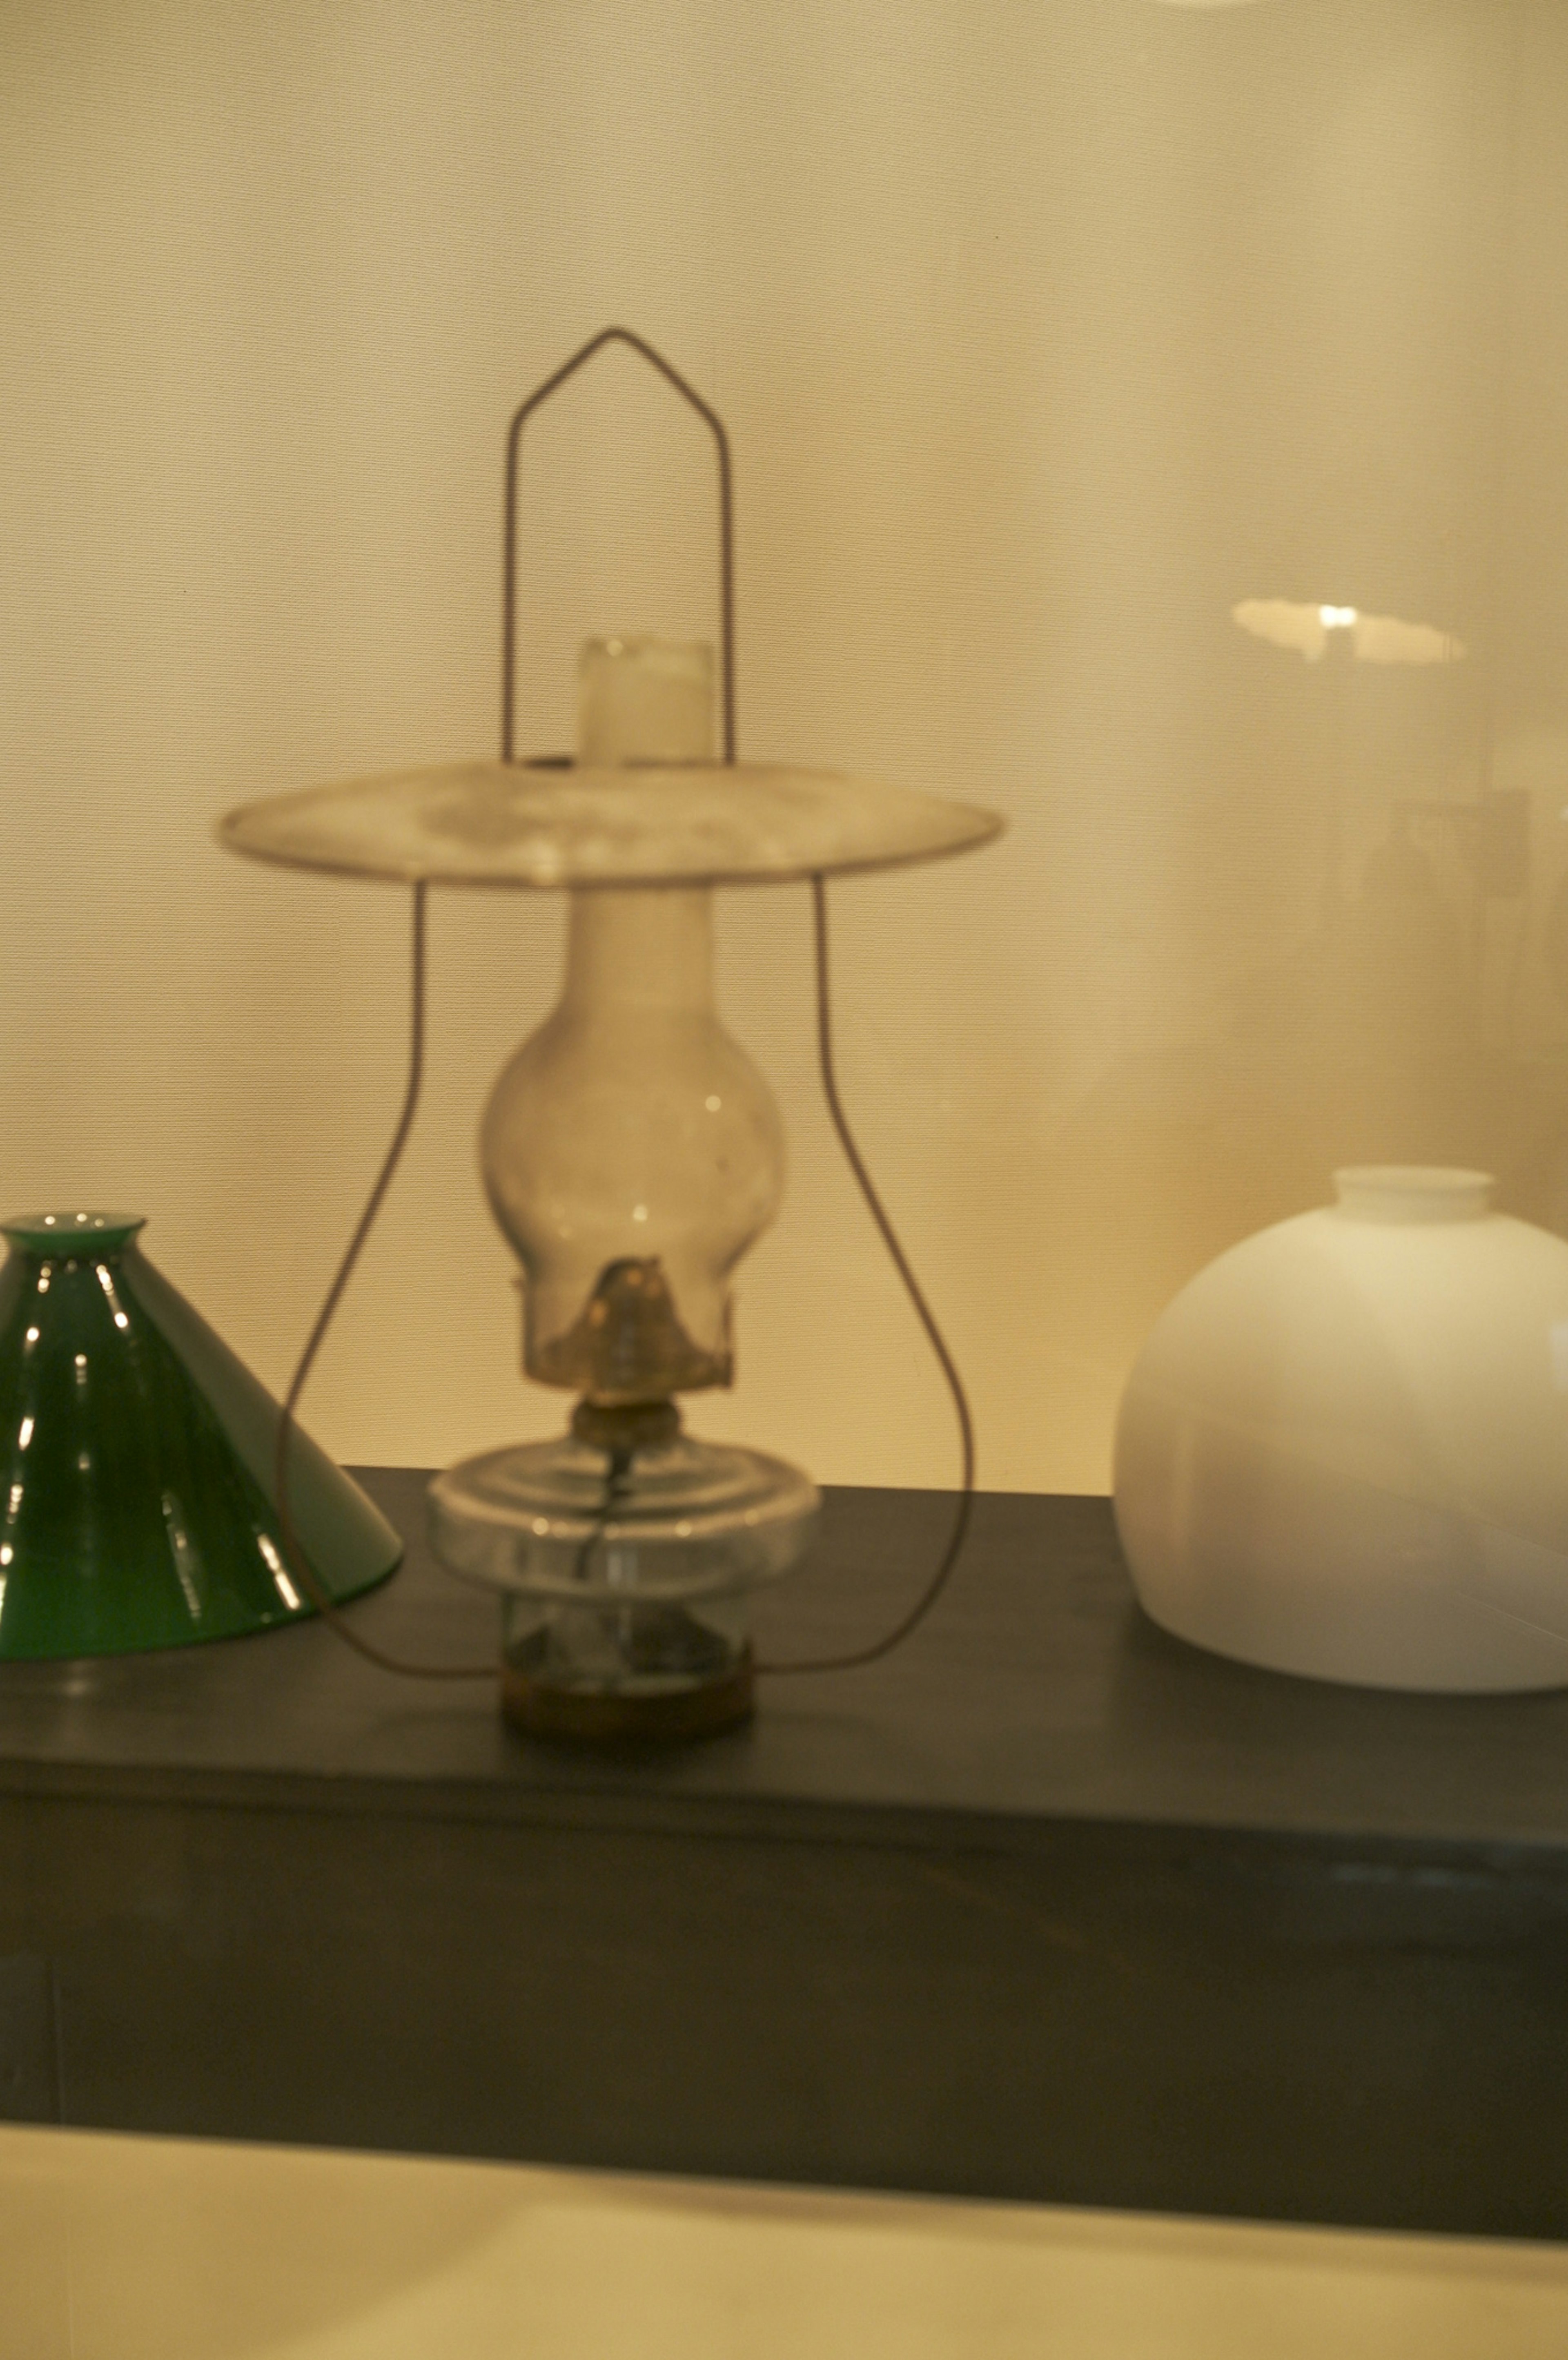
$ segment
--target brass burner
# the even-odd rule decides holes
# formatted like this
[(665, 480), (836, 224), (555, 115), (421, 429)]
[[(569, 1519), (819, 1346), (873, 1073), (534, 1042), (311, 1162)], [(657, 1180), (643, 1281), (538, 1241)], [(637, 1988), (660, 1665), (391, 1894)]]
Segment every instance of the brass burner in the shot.
[(703, 1349), (685, 1330), (659, 1258), (622, 1257), (606, 1263), (583, 1312), (569, 1329), (547, 1341), (531, 1343), (525, 1358), (528, 1372), (541, 1382), (577, 1390), (601, 1402), (663, 1399), (676, 1392), (730, 1385), (734, 1377), (733, 1354), (727, 1343), (717, 1352)]

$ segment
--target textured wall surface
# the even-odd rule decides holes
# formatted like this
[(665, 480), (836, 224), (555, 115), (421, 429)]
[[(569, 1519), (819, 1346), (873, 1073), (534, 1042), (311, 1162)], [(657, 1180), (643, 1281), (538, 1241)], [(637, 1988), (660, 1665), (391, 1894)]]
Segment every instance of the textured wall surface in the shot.
[[(1235, 1237), (1324, 1198), (1338, 1162), (1479, 1162), (1516, 1211), (1568, 1227), (1568, 920), (1561, 914), (1568, 798), (1568, 15), (1551, 0), (1276, 0), (1213, 11), (1129, 0), (804, 0), (784, 10), (707, 0), (275, 0), (263, 9), (179, 0), (0, 1), (0, 776), (8, 894), (0, 941), (0, 1202), (125, 1204), (149, 1214), (148, 1251), (265, 1377), (282, 1381), (377, 1158), (400, 1088), (407, 920), (395, 893), (245, 869), (212, 847), (211, 821), (237, 799), (344, 773), (492, 750), (495, 735), (500, 443), (515, 399), (595, 327), (620, 318), (662, 344), (724, 410), (737, 444), (742, 749), (864, 770), (994, 803), (1013, 823), (1001, 847), (937, 870), (837, 890), (844, 1094), (975, 1390), (988, 1486), (1102, 1488), (1116, 1393), (1142, 1333), (1184, 1277)], [(561, 1400), (521, 1386), (508, 1262), (474, 1185), (473, 1134), (493, 1072), (550, 1001), (561, 917), (550, 904), (447, 896), (433, 910), (432, 1075), (422, 1125), (307, 1409), (324, 1443), (354, 1460), (431, 1462), (558, 1422)], [(813, 1097), (804, 896), (730, 896), (722, 910), (724, 1007), (785, 1105), (793, 1164), (784, 1219), (741, 1273), (739, 1389), (701, 1417), (849, 1482), (946, 1483), (956, 1467), (948, 1411)], [(710, 628), (711, 480), (701, 436), (618, 356), (540, 429), (525, 473), (524, 740), (568, 736), (573, 645), (588, 630)], [(1468, 653), (1449, 666), (1311, 665), (1235, 628), (1232, 604), (1253, 598), (1340, 602), (1457, 633)]]

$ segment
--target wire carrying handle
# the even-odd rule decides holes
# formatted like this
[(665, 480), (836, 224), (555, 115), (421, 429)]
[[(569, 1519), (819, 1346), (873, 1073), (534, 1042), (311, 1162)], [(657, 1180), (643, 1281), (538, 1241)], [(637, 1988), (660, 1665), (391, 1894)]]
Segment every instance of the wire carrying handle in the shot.
[(736, 759), (735, 657), (734, 520), (732, 462), (728, 434), (720, 417), (661, 354), (632, 331), (612, 325), (596, 334), (528, 395), (511, 419), (506, 443), (503, 542), (503, 625), (500, 751), (503, 762), (515, 761), (515, 711), (517, 489), (520, 447), (524, 427), (540, 408), (606, 345), (621, 344), (647, 361), (705, 423), (714, 442), (718, 474), (722, 729), (724, 764), (733, 766)]

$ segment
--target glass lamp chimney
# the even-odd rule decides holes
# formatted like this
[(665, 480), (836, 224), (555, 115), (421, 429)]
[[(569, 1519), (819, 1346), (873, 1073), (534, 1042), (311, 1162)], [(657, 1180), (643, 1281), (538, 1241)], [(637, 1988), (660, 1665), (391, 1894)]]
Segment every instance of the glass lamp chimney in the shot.
[[(730, 1279), (737, 1262), (778, 1212), (785, 1174), (782, 1122), (765, 1080), (720, 1023), (714, 1000), (712, 891), (653, 887), (575, 891), (571, 901), (564, 978), (556, 1007), (500, 1075), (482, 1120), (481, 1164), (491, 1207), (524, 1268), (524, 1363), (529, 1375), (604, 1404), (658, 1400), (732, 1381)], [(597, 768), (713, 759), (713, 663), (709, 647), (628, 638), (589, 641), (580, 656), (578, 760)]]

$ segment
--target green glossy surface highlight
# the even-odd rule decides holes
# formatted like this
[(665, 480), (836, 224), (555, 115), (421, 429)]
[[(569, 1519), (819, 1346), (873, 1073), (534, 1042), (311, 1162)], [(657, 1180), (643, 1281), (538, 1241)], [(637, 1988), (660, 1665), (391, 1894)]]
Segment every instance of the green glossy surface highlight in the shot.
[(0, 1222), (0, 1236), (24, 1251), (35, 1248), (46, 1253), (78, 1253), (87, 1245), (95, 1250), (110, 1251), (125, 1245), (146, 1226), (145, 1217), (121, 1213), (89, 1212), (50, 1213), (16, 1215)]
[[(11, 1248), (0, 1281), (0, 1659), (116, 1654), (257, 1632), (311, 1612), (288, 1571), (273, 1497), (271, 1462), (279, 1413), (272, 1398), (138, 1250), (136, 1216), (67, 1214), (26, 1217), (0, 1224)], [(401, 1553), (397, 1535), (364, 1494), (306, 1436), (297, 1434), (290, 1459), (290, 1511), (308, 1565), (334, 1600), (355, 1595), (391, 1573)]]

